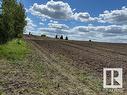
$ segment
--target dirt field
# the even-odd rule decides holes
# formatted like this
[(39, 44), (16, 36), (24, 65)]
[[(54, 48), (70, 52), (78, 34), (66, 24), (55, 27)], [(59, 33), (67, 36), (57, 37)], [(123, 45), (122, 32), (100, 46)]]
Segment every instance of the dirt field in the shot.
[[(50, 56), (64, 56), (66, 59), (67, 65), (70, 66), (74, 67), (79, 70), (85, 71), (85, 73), (89, 73), (92, 76), (100, 80), (100, 84), (102, 87), (102, 80), (103, 68), (107, 68), (105, 67), (112, 68), (123, 68), (123, 73), (124, 89), (121, 90), (124, 92), (126, 92), (127, 90), (127, 69), (127, 44), (121, 44), (103, 43), (90, 42), (78, 41), (70, 41), (60, 40), (48, 39), (44, 39), (33, 37), (32, 36), (31, 41), (40, 49), (38, 50), (44, 51), (47, 56), (48, 56), (49, 60), (55, 60)], [(65, 65), (59, 62), (56, 64), (60, 64), (63, 65), (63, 69)], [(100, 89), (96, 91), (94, 92), (101, 92)], [(91, 78), (90, 81), (91, 81), (95, 80)], [(93, 84), (91, 85), (95, 85), (95, 88), (96, 86), (93, 81)], [(69, 69), (67, 68), (65, 67), (65, 69)], [(93, 88), (93, 90), (97, 90), (95, 89)], [(62, 58), (61, 60), (63, 60)], [(89, 83), (88, 85), (90, 85)], [(99, 85), (99, 82), (98, 83)]]
[[(94, 42), (76, 41), (68, 41), (49, 38), (46, 38), (34, 36), (24, 36), (31, 51), (24, 60), (18, 60), (12, 61), (14, 62), (4, 59), (0, 59), (0, 95), (127, 95), (127, 49), (127, 45), (125, 44), (120, 44), (98, 43)], [(106, 67), (116, 67), (118, 68), (122, 67), (124, 71), (123, 77), (124, 76), (123, 82), (124, 80), (124, 88), (122, 89), (114, 89), (116, 90), (108, 89), (103, 89), (103, 83), (102, 79), (103, 69)]]

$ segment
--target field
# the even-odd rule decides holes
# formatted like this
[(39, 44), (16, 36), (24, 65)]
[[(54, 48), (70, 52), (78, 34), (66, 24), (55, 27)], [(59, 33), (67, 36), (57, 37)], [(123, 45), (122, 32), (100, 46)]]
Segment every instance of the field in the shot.
[[(68, 41), (49, 38), (40, 37), (34, 36), (24, 36), (24, 38), (28, 46), (27, 48), (31, 49), (23, 58), (23, 60), (19, 59), (13, 59), (13, 61), (9, 59), (3, 59), (3, 57), (1, 57), (0, 62), (0, 91), (1, 95), (126, 95), (127, 91), (127, 44), (99, 43), (95, 42), (75, 41)], [(122, 89), (118, 89), (113, 91), (109, 89), (103, 89), (102, 76), (103, 72), (103, 68), (105, 68), (106, 67), (112, 67), (123, 68), (123, 74), (124, 88)], [(17, 64), (12, 64), (15, 63)]]

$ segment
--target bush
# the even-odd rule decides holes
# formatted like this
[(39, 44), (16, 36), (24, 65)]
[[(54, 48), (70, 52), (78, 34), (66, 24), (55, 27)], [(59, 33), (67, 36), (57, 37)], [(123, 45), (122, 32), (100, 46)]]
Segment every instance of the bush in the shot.
[(89, 42), (92, 42), (92, 40), (89, 40)]
[(63, 39), (63, 35), (61, 35), (60, 39)]
[(58, 39), (58, 35), (56, 35), (55, 38)]
[(68, 40), (68, 37), (66, 36), (65, 40)]
[(41, 37), (46, 37), (46, 35), (41, 35)]

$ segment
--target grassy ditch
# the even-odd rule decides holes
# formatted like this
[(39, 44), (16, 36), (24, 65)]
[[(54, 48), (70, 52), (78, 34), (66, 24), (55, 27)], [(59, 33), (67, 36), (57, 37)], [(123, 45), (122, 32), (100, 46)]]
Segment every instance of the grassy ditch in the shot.
[(26, 54), (30, 51), (28, 47), (27, 46), (26, 42), (22, 39), (18, 40), (20, 39), (15, 39), (11, 41), (10, 41), (7, 43), (3, 45), (0, 45), (0, 59), (5, 58), (11, 60), (20, 60), (24, 58)]

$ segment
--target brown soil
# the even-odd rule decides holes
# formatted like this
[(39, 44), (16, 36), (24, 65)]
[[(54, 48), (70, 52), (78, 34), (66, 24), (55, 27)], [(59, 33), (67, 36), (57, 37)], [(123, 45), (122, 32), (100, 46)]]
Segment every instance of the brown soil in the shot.
[(37, 39), (33, 39), (34, 37), (30, 39), (30, 40), (38, 45), (39, 49), (44, 51), (48, 53), (47, 54), (48, 56), (53, 55), (61, 55), (69, 59), (67, 60), (66, 60), (70, 66), (73, 66), (81, 70), (83, 70), (90, 73), (95, 75), (95, 76), (100, 78), (102, 81), (103, 73), (103, 68), (123, 68), (123, 75), (124, 87), (123, 91), (127, 92), (127, 44), (123, 44), (117, 43), (119, 44), (111, 43), (100, 43), (94, 42), (76, 41), (67, 41), (63, 40), (49, 39), (41, 38)]
[[(32, 51), (24, 60), (15, 62), (19, 64), (13, 64), (9, 62), (5, 59), (0, 60), (0, 95), (126, 95), (127, 91), (127, 46), (126, 44), (122, 44), (100, 43), (93, 42), (77, 41), (70, 41), (60, 40), (56, 39), (33, 36), (26, 36), (28, 35), (24, 36), (24, 37), (28, 43)], [(123, 77), (124, 75), (124, 88), (122, 89), (118, 89), (113, 91), (108, 89), (103, 89), (103, 85), (102, 81), (103, 75), (103, 68), (107, 68), (105, 67), (119, 68), (123, 68), (124, 72)]]

